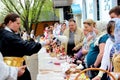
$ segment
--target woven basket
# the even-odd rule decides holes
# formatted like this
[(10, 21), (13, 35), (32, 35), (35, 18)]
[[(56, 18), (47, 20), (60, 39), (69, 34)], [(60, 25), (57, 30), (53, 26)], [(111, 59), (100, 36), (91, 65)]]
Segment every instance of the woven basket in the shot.
[[(109, 72), (105, 70), (99, 68), (88, 68), (83, 70), (76, 76), (75, 80), (81, 80), (81, 79), (79, 79), (82, 73), (82, 75), (85, 74), (85, 72), (92, 70), (95, 71), (96, 70), (102, 71), (108, 74), (109, 76), (111, 76), (113, 80), (116, 80), (115, 77)], [(82, 80), (87, 80), (87, 79), (82, 79)], [(85, 77), (88, 78), (88, 76)], [(89, 80), (89, 79), (88, 79)]]
[(120, 54), (114, 54), (112, 60), (114, 68), (114, 72), (115, 72), (119, 73), (120, 71)]

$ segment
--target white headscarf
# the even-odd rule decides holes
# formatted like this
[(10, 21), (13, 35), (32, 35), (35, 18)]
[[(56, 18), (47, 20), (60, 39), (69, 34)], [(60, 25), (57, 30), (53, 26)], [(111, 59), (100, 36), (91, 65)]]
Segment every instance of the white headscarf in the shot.
[(118, 18), (113, 19), (115, 22), (115, 27), (114, 31), (115, 41), (116, 44), (120, 44), (120, 19)]
[(96, 40), (94, 44), (95, 45), (99, 46), (98, 45), (99, 39), (108, 32), (106, 30), (107, 26), (107, 23), (109, 22), (105, 21), (97, 21), (96, 23), (96, 27), (98, 31), (99, 29), (99, 32), (96, 38)]
[(116, 53), (120, 53), (120, 19), (119, 18), (115, 18), (111, 20), (115, 21), (115, 26), (114, 33), (115, 41), (114, 45), (115, 51)]

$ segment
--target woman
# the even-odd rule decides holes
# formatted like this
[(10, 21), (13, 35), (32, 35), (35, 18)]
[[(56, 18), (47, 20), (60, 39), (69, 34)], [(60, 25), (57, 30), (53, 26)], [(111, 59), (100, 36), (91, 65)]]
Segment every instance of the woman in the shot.
[[(109, 35), (109, 37), (107, 41), (106, 42), (105, 48), (104, 51), (105, 49), (103, 56), (101, 63), (101, 64), (100, 68), (106, 70), (108, 68), (110, 71), (111, 67), (111, 59), (113, 55), (114, 51), (112, 48), (114, 43), (114, 34), (115, 22), (111, 20), (111, 21), (108, 22), (107, 27), (107, 32)], [(101, 80), (102, 75), (103, 77), (103, 73), (101, 70), (96, 77), (91, 80)]]
[[(90, 43), (94, 41), (96, 36), (96, 32), (94, 31), (95, 25), (96, 24), (92, 19), (88, 19), (83, 22), (84, 26), (84, 37), (85, 35), (83, 42), (83, 46), (82, 47), (77, 54), (77, 56), (79, 59), (83, 56), (81, 55), (86, 55), (89, 49), (89, 47)], [(97, 31), (96, 28), (95, 30)]]
[(61, 26), (60, 35), (62, 35), (67, 27), (66, 24), (67, 23), (62, 23)]
[[(23, 60), (24, 62), (23, 57), (25, 55), (31, 55), (38, 52), (41, 48), (41, 47), (47, 43), (49, 43), (49, 40), (48, 42), (44, 42), (40, 44), (41, 43), (37, 43), (33, 41), (24, 41), (21, 37), (16, 34), (17, 33), (18, 33), (20, 26), (20, 19), (19, 15), (18, 15), (14, 13), (11, 13), (9, 14), (5, 17), (4, 22), (5, 27), (1, 29), (0, 30), (0, 49), (6, 63), (12, 66), (14, 66), (16, 67), (19, 66), (23, 65)], [(31, 80), (30, 74), (28, 70), (26, 69), (24, 74), (20, 77), (18, 77), (18, 80)], [(13, 64), (15, 63), (13, 62), (18, 63), (15, 65)], [(18, 66), (17, 64), (18, 64), (19, 64)]]
[(119, 69), (120, 65), (120, 19), (116, 18), (115, 17), (116, 22), (115, 20), (115, 28), (114, 32), (115, 40), (114, 46), (115, 52), (113, 55), (112, 61), (113, 59), (114, 72), (119, 73), (120, 73), (120, 67)]
[[(105, 45), (108, 38), (108, 35), (105, 30), (106, 28), (106, 24), (100, 24), (100, 28), (103, 28), (101, 29), (105, 31), (101, 31), (101, 33), (99, 33), (94, 42), (91, 43), (90, 46), (89, 50), (86, 56), (86, 62), (87, 60), (86, 64), (87, 62), (87, 67), (90, 67), (88, 68), (93, 67), (99, 67), (100, 65), (104, 50)], [(91, 71), (91, 78), (92, 78), (97, 75), (95, 74), (98, 72)], [(102, 21), (99, 23), (104, 23)]]

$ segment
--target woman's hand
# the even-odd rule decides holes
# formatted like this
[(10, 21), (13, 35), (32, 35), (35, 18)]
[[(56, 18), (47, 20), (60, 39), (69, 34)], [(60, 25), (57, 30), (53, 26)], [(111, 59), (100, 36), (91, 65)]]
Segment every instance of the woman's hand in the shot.
[(101, 80), (101, 77), (97, 76), (92, 79), (93, 80)]
[[(111, 72), (111, 73), (114, 77), (116, 80), (120, 80), (119, 76), (120, 74), (120, 73)], [(115, 80), (111, 77), (110, 75), (110, 80)]]
[(77, 52), (75, 55), (74, 53), (74, 58), (76, 59), (78, 55)]
[(84, 55), (88, 53), (88, 50), (87, 50), (83, 48), (82, 49), (82, 54), (84, 54)]
[(77, 48), (75, 47), (71, 50), (73, 51), (77, 51)]
[(18, 67), (18, 77), (22, 76), (24, 74), (26, 66), (20, 66), (22, 67)]

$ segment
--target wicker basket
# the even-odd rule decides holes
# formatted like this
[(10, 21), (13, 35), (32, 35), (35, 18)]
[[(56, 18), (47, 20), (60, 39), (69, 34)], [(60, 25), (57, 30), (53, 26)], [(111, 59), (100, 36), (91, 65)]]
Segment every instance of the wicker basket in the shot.
[[(88, 68), (83, 70), (76, 76), (75, 80), (81, 80), (80, 77), (82, 73), (82, 75), (85, 74), (86, 71), (94, 70), (93, 71), (97, 70), (102, 71), (106, 73), (110, 76), (111, 76), (113, 80), (116, 80), (114, 76), (109, 72), (105, 70), (98, 68)], [(85, 77), (88, 78), (88, 76)], [(83, 79), (86, 80), (88, 79)]]
[(119, 73), (120, 71), (120, 54), (113, 54), (113, 56), (112, 60), (114, 68), (114, 72)]

